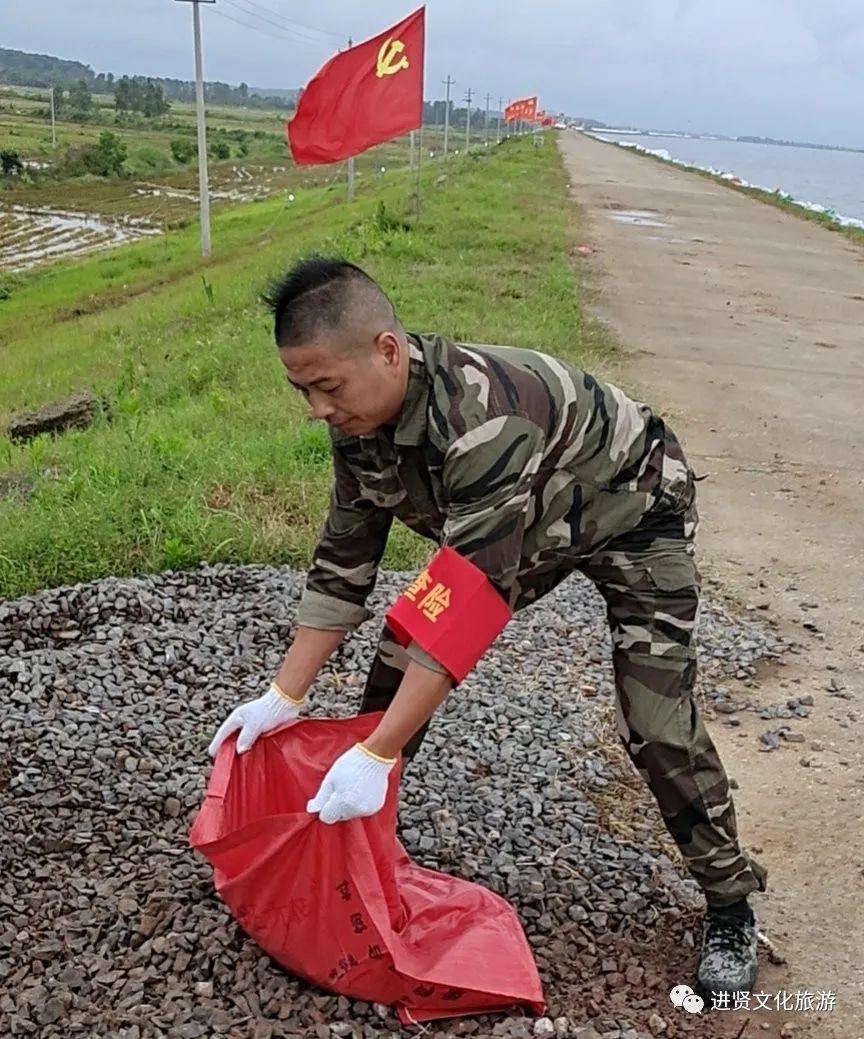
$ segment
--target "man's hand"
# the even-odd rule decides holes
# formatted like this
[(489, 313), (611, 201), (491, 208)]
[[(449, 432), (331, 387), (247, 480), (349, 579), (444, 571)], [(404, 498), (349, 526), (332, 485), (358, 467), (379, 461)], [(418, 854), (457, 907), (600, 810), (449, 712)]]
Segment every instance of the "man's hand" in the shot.
[(318, 813), (320, 821), (327, 824), (374, 815), (382, 808), (386, 800), (388, 777), (396, 759), (386, 759), (374, 754), (359, 743), (340, 756), (329, 769), (315, 797), (307, 803), (307, 812)]
[(282, 693), (274, 682), (266, 694), (257, 699), (243, 704), (234, 709), (222, 724), (213, 739), (208, 749), (210, 756), (215, 758), (223, 741), (236, 730), (241, 730), (237, 740), (236, 751), (241, 754), (248, 750), (260, 735), (285, 723), (297, 721), (304, 699), (295, 700)]

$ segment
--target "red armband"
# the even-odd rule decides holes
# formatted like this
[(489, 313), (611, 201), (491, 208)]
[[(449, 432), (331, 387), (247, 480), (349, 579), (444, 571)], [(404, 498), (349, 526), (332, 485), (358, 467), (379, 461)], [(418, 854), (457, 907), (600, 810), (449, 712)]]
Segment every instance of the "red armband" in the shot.
[(386, 614), (386, 620), (400, 645), (405, 646), (413, 640), (449, 672), (458, 683), (467, 675), (509, 621), (513, 613), (481, 569), (447, 546), (438, 551), (429, 564), (412, 582)]

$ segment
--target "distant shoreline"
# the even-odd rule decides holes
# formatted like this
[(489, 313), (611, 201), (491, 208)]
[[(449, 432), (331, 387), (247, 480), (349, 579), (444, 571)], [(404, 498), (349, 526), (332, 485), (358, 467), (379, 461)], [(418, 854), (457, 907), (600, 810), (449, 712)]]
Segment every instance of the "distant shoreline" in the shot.
[[(772, 189), (760, 184), (753, 183), (730, 172), (686, 161), (672, 156), (664, 149), (654, 150), (646, 148), (634, 141), (609, 140), (598, 136), (594, 131), (581, 131), (587, 136), (606, 144), (642, 155), (652, 160), (677, 167), (711, 179), (716, 182), (806, 219), (814, 221), (832, 230), (838, 231), (859, 245), (864, 244), (864, 220), (845, 216), (829, 206), (796, 198), (788, 192), (781, 189)], [(717, 138), (701, 138), (713, 141)], [(691, 136), (687, 139), (699, 139)]]
[(669, 139), (707, 140), (732, 143), (759, 144), (830, 151), (839, 151), (860, 154), (864, 153), (864, 148), (855, 148), (850, 146), (830, 145), (747, 136), (732, 137), (713, 134), (692, 134), (688, 133), (606, 128), (594, 127), (586, 127), (584, 131), (594, 134), (653, 137)]

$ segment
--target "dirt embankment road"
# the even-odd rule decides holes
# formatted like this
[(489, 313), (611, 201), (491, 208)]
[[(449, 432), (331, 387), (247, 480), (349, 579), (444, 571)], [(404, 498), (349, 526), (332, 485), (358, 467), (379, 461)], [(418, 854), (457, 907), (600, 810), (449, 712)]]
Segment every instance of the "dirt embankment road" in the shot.
[[(781, 634), (802, 646), (764, 676), (757, 689), (733, 688), (736, 699), (763, 707), (810, 694), (815, 702), (809, 719), (765, 720), (754, 710), (739, 711), (740, 726), (708, 722), (729, 773), (737, 779), (736, 805), (742, 837), (769, 869), (769, 891), (753, 899), (762, 926), (789, 961), (783, 967), (763, 961), (757, 989), (775, 994), (832, 993), (835, 999), (816, 997), (813, 1009), (755, 1014), (747, 1033), (830, 1039), (863, 1039), (864, 1027), (864, 773), (861, 743), (864, 656), (864, 249), (831, 232), (698, 176), (569, 131), (560, 140), (574, 199), (582, 208), (591, 255), (577, 261), (589, 265), (595, 313), (615, 330), (627, 351), (617, 381), (664, 413), (683, 440), (692, 466), (711, 477), (700, 483), (701, 569), (746, 609), (775, 623)], [(763, 753), (759, 735), (786, 724), (806, 738)]]

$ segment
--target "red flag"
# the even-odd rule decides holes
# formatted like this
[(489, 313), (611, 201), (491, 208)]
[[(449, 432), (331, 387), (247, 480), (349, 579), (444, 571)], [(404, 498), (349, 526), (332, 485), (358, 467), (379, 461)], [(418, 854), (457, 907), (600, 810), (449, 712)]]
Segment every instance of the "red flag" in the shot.
[(401, 22), (379, 35), (332, 57), (313, 78), (302, 93), (294, 116), (287, 126), (287, 135), (295, 164), (323, 164), (339, 161), (419, 127), (422, 121), (425, 19), (425, 7), (421, 7)]
[(520, 121), (534, 121), (536, 114), (537, 96), (521, 99), (511, 103), (505, 110), (505, 122)]

